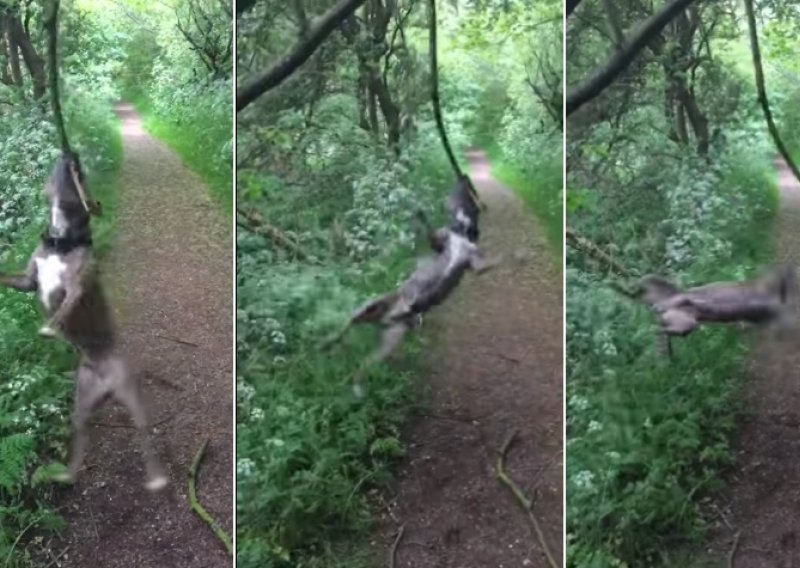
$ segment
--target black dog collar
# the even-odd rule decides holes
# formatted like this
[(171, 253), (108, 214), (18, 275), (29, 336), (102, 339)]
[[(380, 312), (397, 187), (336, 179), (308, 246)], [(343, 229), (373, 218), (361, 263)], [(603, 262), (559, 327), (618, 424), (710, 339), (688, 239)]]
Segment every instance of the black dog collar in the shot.
[(85, 233), (79, 236), (61, 237), (54, 237), (46, 233), (42, 234), (42, 242), (45, 248), (49, 250), (53, 250), (60, 254), (66, 254), (77, 248), (83, 246), (92, 247), (92, 239), (90, 233)]

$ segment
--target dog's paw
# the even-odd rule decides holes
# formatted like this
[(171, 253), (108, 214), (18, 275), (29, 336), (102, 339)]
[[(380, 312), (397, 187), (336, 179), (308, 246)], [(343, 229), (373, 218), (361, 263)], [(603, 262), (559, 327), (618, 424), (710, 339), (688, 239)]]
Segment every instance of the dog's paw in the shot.
[(59, 483), (68, 484), (73, 484), (76, 478), (74, 474), (66, 470), (53, 473), (51, 479)]
[(163, 489), (167, 486), (168, 482), (167, 476), (162, 474), (155, 477), (151, 479), (146, 482), (145, 486), (148, 491), (155, 492), (159, 491)]
[(48, 325), (45, 325), (39, 329), (39, 335), (44, 338), (56, 338), (56, 332), (53, 328)]

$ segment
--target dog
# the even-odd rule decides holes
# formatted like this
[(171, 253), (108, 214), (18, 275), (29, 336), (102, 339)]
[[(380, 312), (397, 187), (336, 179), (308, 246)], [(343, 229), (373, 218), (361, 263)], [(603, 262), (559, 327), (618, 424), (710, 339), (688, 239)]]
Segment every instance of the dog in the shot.
[(414, 271), (397, 289), (367, 302), (356, 310), (342, 331), (322, 346), (326, 347), (341, 339), (352, 325), (367, 323), (381, 326), (383, 330), (379, 346), (366, 360), (353, 377), (354, 392), (359, 397), (363, 396), (362, 380), (371, 366), (384, 360), (399, 346), (408, 331), (419, 324), (423, 315), (446, 300), (461, 281), (468, 269), (480, 274), (491, 269), (501, 262), (499, 258), (488, 259), (477, 243), (479, 234), (478, 223), (478, 205), (470, 193), (471, 183), (466, 176), (460, 176), (447, 201), (451, 221), (448, 227), (434, 230), (422, 209), (417, 211), (417, 217), (424, 226), (429, 244), (435, 254), (419, 260)]
[(94, 411), (109, 398), (113, 397), (127, 408), (141, 437), (147, 477), (146, 488), (152, 491), (160, 490), (168, 484), (166, 474), (156, 455), (148, 433), (148, 422), (139, 386), (129, 371), (127, 361), (118, 353), (115, 328), (110, 307), (105, 296), (93, 256), (90, 216), (101, 214), (101, 205), (87, 196), (79, 158), (74, 154), (65, 151), (58, 161), (43, 191), (50, 208), (49, 226), (28, 264), (25, 273), (20, 275), (0, 274), (0, 285), (26, 292), (36, 292), (48, 321), (40, 330), (41, 337), (52, 338), (59, 331), (79, 352), (79, 364), (75, 374), (76, 390), (72, 421), (73, 435), (70, 460), (66, 472), (56, 475), (56, 481), (74, 482), (82, 465), (88, 443), (87, 423)]
[(682, 289), (666, 279), (655, 275), (648, 275), (640, 280), (635, 297), (649, 306), (659, 319), (666, 344), (667, 354), (671, 356), (670, 337), (686, 337), (703, 324), (714, 323), (730, 324), (735, 323), (754, 324), (760, 326), (775, 325), (780, 332), (787, 332), (795, 328), (797, 288), (796, 268), (790, 264), (771, 268), (758, 278), (743, 282), (719, 282), (686, 289)]

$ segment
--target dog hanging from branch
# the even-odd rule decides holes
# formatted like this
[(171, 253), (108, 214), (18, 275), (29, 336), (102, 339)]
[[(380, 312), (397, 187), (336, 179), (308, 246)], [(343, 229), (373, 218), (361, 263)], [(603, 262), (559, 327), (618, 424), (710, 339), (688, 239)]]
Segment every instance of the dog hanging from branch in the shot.
[(51, 0), (47, 8), (44, 24), (49, 36), (48, 47), (50, 93), (54, 116), (59, 133), (62, 154), (42, 192), (49, 204), (49, 224), (40, 244), (33, 253), (23, 274), (15, 275), (0, 274), (0, 285), (29, 293), (37, 293), (48, 320), (39, 332), (42, 337), (53, 338), (59, 333), (77, 349), (79, 360), (75, 376), (76, 387), (73, 418), (73, 435), (68, 470), (56, 476), (56, 480), (73, 482), (81, 468), (88, 443), (88, 420), (96, 409), (109, 398), (113, 397), (127, 408), (140, 435), (147, 476), (146, 487), (150, 490), (159, 490), (167, 484), (166, 472), (157, 457), (149, 435), (147, 418), (139, 386), (119, 350), (112, 313), (101, 284), (92, 249), (91, 216), (99, 214), (100, 206), (88, 193), (78, 157), (71, 149), (67, 137), (58, 94), (57, 44), (59, 0)]
[(379, 346), (365, 361), (354, 376), (354, 389), (357, 395), (363, 395), (362, 381), (371, 366), (385, 359), (399, 346), (406, 334), (420, 317), (434, 307), (444, 302), (458, 285), (467, 271), (485, 272), (497, 264), (500, 259), (488, 259), (478, 245), (479, 233), (479, 210), (483, 206), (469, 177), (461, 171), (455, 158), (444, 128), (439, 103), (436, 49), (436, 19), (435, 0), (429, 1), (430, 50), (432, 90), (432, 99), (437, 126), (446, 153), (456, 176), (456, 185), (446, 201), (451, 218), (448, 226), (435, 230), (422, 210), (417, 211), (417, 217), (424, 227), (433, 254), (419, 260), (414, 271), (397, 289), (367, 302), (357, 309), (343, 330), (323, 346), (328, 346), (340, 340), (352, 325), (367, 323), (377, 325), (383, 328)]

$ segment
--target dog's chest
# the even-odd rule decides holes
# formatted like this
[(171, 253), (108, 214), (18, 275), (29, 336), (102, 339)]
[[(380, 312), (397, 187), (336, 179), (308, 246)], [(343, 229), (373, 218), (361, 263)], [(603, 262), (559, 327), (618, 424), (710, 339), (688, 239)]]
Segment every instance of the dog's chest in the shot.
[(52, 309), (52, 302), (55, 292), (63, 288), (63, 276), (68, 266), (58, 254), (50, 254), (46, 257), (36, 259), (37, 267), (37, 277), (41, 302), (48, 310)]
[(448, 277), (455, 272), (460, 271), (469, 263), (470, 256), (475, 246), (462, 236), (453, 233), (449, 235), (447, 252), (450, 256), (443, 276)]

